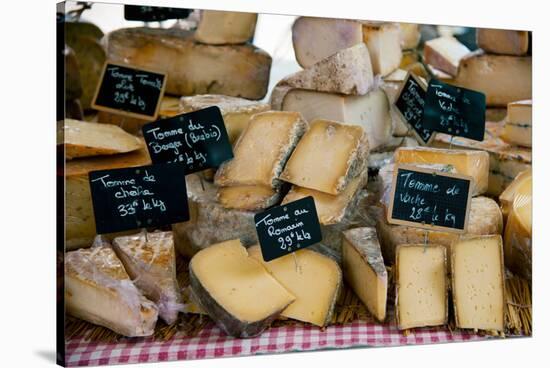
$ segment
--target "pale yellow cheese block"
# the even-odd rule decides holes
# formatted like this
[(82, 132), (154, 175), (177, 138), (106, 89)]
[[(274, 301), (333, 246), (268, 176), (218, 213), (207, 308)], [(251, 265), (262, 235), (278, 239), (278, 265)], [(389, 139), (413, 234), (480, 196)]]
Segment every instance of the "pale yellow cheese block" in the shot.
[(443, 37), (438, 37), (425, 42), (424, 47), (424, 61), (438, 69), (452, 76), (456, 76), (458, 72), (458, 68), (460, 59), (470, 53), (469, 49), (455, 38), (451, 36), (445, 36)]
[(290, 157), (284, 170), (280, 175), (280, 179), (302, 187), (316, 190), (334, 195), (343, 192), (350, 181), (364, 171), (366, 167), (366, 160), (368, 156), (368, 142), (365, 132), (360, 126), (348, 125), (333, 121), (325, 120), (316, 120), (311, 123), (310, 128), (298, 144)]
[(439, 245), (407, 244), (398, 246), (396, 254), (396, 311), (397, 325), (400, 330), (428, 326), (437, 326), (446, 324), (448, 320), (447, 277), (447, 270), (446, 247)]
[(528, 181), (526, 180), (532, 181), (532, 169), (530, 168), (524, 171), (520, 172), (505, 190), (500, 194), (499, 199), (500, 204), (501, 208), (505, 221), (510, 212), (512, 208), (513, 203), (519, 188), (522, 186), (523, 182)]
[(373, 316), (379, 321), (383, 322), (386, 317), (386, 307), (388, 287), (388, 277), (381, 251), (376, 229), (372, 227), (361, 227), (348, 230), (343, 232), (342, 254), (343, 256), (343, 271), (345, 280), (351, 287)]
[(501, 234), (477, 237), (463, 238), (452, 244), (451, 249), (452, 288), (456, 326), (460, 328), (475, 329), (495, 331), (504, 331), (505, 325), (505, 282), (502, 239)]
[(400, 33), (400, 43), (403, 50), (415, 49), (418, 45), (420, 41), (421, 37), (420, 30), (420, 25), (413, 23), (399, 23)]
[(268, 327), (275, 318), (293, 302), (297, 299), (284, 287), (256, 260), (249, 255), (238, 239), (216, 244), (200, 251), (191, 260), (189, 266), (191, 287), (193, 295), (200, 306), (216, 323), (226, 334), (236, 337), (251, 337), (259, 334)]
[(226, 44), (235, 44), (244, 43), (253, 38), (257, 19), (257, 13), (249, 13), (209, 10), (202, 10), (200, 14), (200, 20), (196, 31), (194, 35), (195, 40), (203, 43), (215, 45)]
[(489, 53), (512, 55), (523, 55), (527, 53), (529, 49), (529, 31), (523, 31), (495, 29), (478, 28), (476, 33), (477, 43), (480, 48)]
[(339, 293), (342, 285), (342, 273), (337, 263), (329, 257), (308, 249), (303, 249), (268, 262), (263, 262), (260, 246), (256, 245), (248, 249), (249, 256), (256, 260), (280, 283), (295, 296), (296, 300), (281, 313), (282, 316), (313, 324), (320, 327), (327, 325), (331, 320)]
[(532, 100), (525, 100), (523, 101), (518, 101), (509, 103), (507, 109), (507, 116), (505, 120), (504, 128), (500, 136), (502, 139), (512, 144), (527, 147), (532, 147)]
[(256, 211), (265, 209), (276, 204), (281, 198), (281, 193), (276, 191), (269, 186), (251, 185), (244, 185), (242, 186), (219, 187), (217, 191), (217, 198), (221, 205), (226, 208), (250, 211)]

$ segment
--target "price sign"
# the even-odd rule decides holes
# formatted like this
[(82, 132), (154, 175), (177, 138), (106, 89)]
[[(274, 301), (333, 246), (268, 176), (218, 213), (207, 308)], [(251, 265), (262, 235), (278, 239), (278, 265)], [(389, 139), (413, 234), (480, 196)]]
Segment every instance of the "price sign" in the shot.
[(254, 217), (257, 233), (264, 261), (269, 261), (304, 248), (322, 241), (320, 225), (318, 221), (317, 213), (313, 197), (310, 196), (305, 198), (279, 206), (270, 209), (264, 212), (256, 214)]

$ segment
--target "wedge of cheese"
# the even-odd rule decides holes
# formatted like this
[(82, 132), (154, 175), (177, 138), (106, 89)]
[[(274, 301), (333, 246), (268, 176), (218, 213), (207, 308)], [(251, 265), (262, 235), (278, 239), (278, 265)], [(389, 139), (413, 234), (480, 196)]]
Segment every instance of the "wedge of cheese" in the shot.
[(307, 128), (307, 123), (298, 112), (289, 112), (271, 111), (254, 115), (247, 127), (236, 143), (233, 151), (234, 155), (233, 159), (224, 162), (217, 171), (214, 179), (216, 184), (220, 186), (253, 185), (261, 185), (276, 188), (280, 187), (281, 183), (278, 179), (289, 156)]
[(158, 315), (157, 305), (145, 298), (132, 282), (114, 251), (109, 246), (98, 246), (65, 253), (65, 307), (68, 314), (95, 324), (109, 328), (115, 332), (128, 337), (141, 336), (148, 336), (153, 334)]
[(437, 326), (446, 324), (448, 320), (446, 247), (438, 245), (402, 245), (397, 248), (396, 255), (396, 313), (397, 325), (400, 330), (426, 326)]
[(375, 89), (362, 96), (346, 96), (339, 94), (328, 93), (297, 89), (292, 89), (284, 96), (281, 109), (285, 111), (299, 111), (308, 122), (318, 119), (323, 119), (341, 122), (346, 124), (359, 125), (364, 129), (367, 135), (370, 149), (375, 150), (383, 146), (391, 139), (392, 121), (389, 102), (387, 97), (383, 90)]
[(270, 105), (266, 103), (228, 96), (220, 95), (194, 95), (196, 96), (182, 97), (180, 100), (180, 112), (186, 113), (206, 108), (212, 106), (217, 106), (221, 111), (230, 142), (234, 144), (242, 132), (245, 130), (252, 115), (270, 110)]
[(504, 311), (505, 307), (505, 282), (502, 239), (501, 235), (489, 235), (491, 236), (474, 237), (462, 239), (452, 244), (451, 251), (452, 286), (454, 310), (456, 326), (460, 328), (500, 331), (504, 331), (505, 325)]
[(399, 23), (400, 35), (400, 39), (401, 49), (406, 50), (415, 49), (418, 45), (421, 39), (420, 26), (419, 24), (411, 23)]
[(366, 160), (368, 156), (368, 142), (366, 134), (360, 126), (348, 125), (333, 121), (325, 120), (316, 120), (311, 123), (310, 128), (299, 142), (280, 176), (280, 179), (302, 187), (316, 190), (330, 194), (336, 195), (344, 191), (352, 179), (360, 175), (366, 169)]
[(197, 253), (191, 260), (189, 266), (191, 288), (195, 299), (199, 304), (225, 333), (232, 336), (245, 338), (258, 335), (270, 325), (272, 321), (297, 298), (286, 289), (256, 260), (248, 255), (247, 251), (237, 239), (213, 245)]
[(67, 159), (92, 156), (109, 155), (120, 153), (125, 153), (137, 150), (143, 147), (142, 141), (138, 138), (125, 132), (125, 131), (115, 126), (75, 120), (71, 119), (65, 119), (63, 126), (64, 134), (65, 154)]
[(343, 233), (343, 244), (342, 248), (344, 277), (355, 293), (365, 305), (369, 311), (378, 321), (383, 322), (386, 317), (386, 307), (388, 287), (388, 276), (382, 255), (375, 227), (361, 227), (348, 230)]
[(394, 159), (396, 164), (437, 164), (452, 165), (459, 174), (470, 176), (473, 178), (473, 196), (485, 193), (488, 187), (489, 169), (489, 156), (487, 152), (430, 148), (426, 147), (402, 147), (395, 151)]
[(523, 31), (494, 29), (478, 28), (476, 33), (477, 43), (480, 48), (489, 53), (511, 55), (518, 55), (516, 56), (525, 55), (529, 50), (529, 31)]
[(512, 102), (508, 104), (507, 115), (504, 128), (500, 137), (504, 140), (512, 144), (527, 147), (532, 147), (532, 100), (525, 100), (523, 101)]
[(530, 168), (526, 170), (519, 173), (516, 177), (505, 190), (501, 193), (499, 197), (499, 201), (501, 208), (505, 221), (510, 212), (512, 208), (513, 203), (519, 188), (521, 188), (525, 181), (532, 181), (532, 169)]
[(337, 263), (329, 257), (308, 249), (303, 249), (268, 262), (263, 262), (260, 246), (256, 245), (248, 249), (249, 255), (256, 260), (282, 285), (297, 298), (281, 314), (282, 316), (313, 324), (320, 327), (326, 326), (331, 320), (339, 293), (342, 286), (342, 273)]
[(306, 68), (339, 51), (364, 42), (368, 47), (374, 74), (387, 75), (397, 68), (401, 59), (401, 38), (399, 25), (392, 23), (381, 23), (329, 18), (299, 17), (292, 26), (292, 38), (296, 59), (301, 66)]
[(453, 37), (439, 37), (425, 42), (424, 47), (424, 61), (438, 69), (452, 76), (456, 76), (458, 72), (458, 68), (460, 59), (470, 53), (469, 49), (455, 38)]
[(146, 234), (142, 233), (128, 236), (116, 237), (112, 242), (113, 248), (123, 264), (129, 276), (146, 297), (157, 304), (159, 315), (169, 326), (177, 321), (178, 313), (183, 310), (181, 290), (176, 277), (176, 256), (173, 237), (171, 232), (154, 232)]
[(192, 32), (174, 28), (165, 29), (157, 28), (142, 28), (138, 27), (121, 29), (109, 33), (106, 37), (108, 59), (114, 62), (127, 63), (136, 67), (141, 67), (162, 71), (168, 74), (166, 89), (166, 93), (182, 96), (198, 94), (220, 94), (257, 100), (263, 98), (267, 91), (271, 62), (271, 57), (264, 51), (249, 44), (237, 45), (221, 45), (217, 46), (198, 43), (194, 41)]
[(282, 197), (280, 191), (276, 191), (269, 186), (251, 185), (245, 185), (241, 186), (219, 187), (217, 191), (217, 198), (221, 205), (226, 208), (250, 211), (256, 211), (264, 209), (274, 205), (280, 201)]
[(203, 43), (216, 45), (225, 44), (234, 44), (245, 43), (253, 38), (257, 19), (257, 13), (248, 13), (208, 10), (202, 10), (200, 14), (200, 20), (194, 36), (195, 40)]

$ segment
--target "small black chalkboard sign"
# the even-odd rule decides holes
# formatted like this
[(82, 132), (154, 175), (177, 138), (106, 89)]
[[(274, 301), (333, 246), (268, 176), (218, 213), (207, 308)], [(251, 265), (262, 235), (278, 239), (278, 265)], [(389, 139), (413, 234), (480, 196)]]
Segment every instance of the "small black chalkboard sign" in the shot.
[(186, 173), (188, 174), (209, 168), (217, 167), (223, 162), (234, 157), (220, 109), (216, 105), (207, 108), (150, 123), (143, 126), (142, 131), (153, 163), (183, 162), (186, 166)]
[(394, 105), (399, 117), (407, 124), (410, 126), (420, 143), (426, 145), (430, 142), (434, 134), (432, 130), (426, 128), (423, 124), (423, 117), (426, 94), (426, 88), (425, 83), (413, 74), (409, 72), (406, 77), (397, 95), (398, 96)]
[(124, 5), (124, 19), (128, 20), (148, 22), (155, 21), (162, 21), (170, 19), (184, 19), (188, 17), (191, 11), (190, 9), (166, 7), (145, 6), (129, 5)]
[(101, 234), (128, 230), (147, 227), (166, 225), (189, 220), (189, 212), (185, 178), (185, 166), (181, 163), (176, 163), (107, 170), (93, 171), (89, 173), (89, 178), (97, 233)]
[(485, 130), (485, 119), (486, 101), (485, 94), (480, 92), (450, 85), (437, 80), (434, 78), (430, 80), (426, 96), (426, 102), (424, 112), (423, 123), (428, 129), (453, 135), (468, 138), (479, 141), (483, 141)]
[(442, 230), (448, 232), (465, 232), (467, 226), (472, 192), (472, 178), (464, 175), (446, 173), (421, 168), (411, 165), (398, 165), (395, 169), (393, 179), (392, 189), (387, 219), (389, 223), (418, 227), (433, 230)]
[(310, 196), (305, 198), (279, 206), (274, 207), (266, 211), (256, 214), (254, 217), (257, 233), (264, 261), (269, 261), (304, 248), (317, 243), (322, 240), (321, 230), (313, 197)]
[(98, 110), (113, 112), (118, 114), (142, 119), (152, 121), (156, 119), (166, 84), (166, 75), (161, 72), (148, 69), (136, 68), (129, 65), (125, 65), (107, 62), (104, 67), (102, 75), (98, 84), (93, 102), (92, 107)]

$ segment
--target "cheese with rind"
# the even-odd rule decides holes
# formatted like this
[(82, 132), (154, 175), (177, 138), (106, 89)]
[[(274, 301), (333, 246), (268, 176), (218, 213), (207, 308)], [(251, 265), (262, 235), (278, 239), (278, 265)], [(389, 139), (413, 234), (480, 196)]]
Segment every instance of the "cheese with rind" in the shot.
[(241, 186), (219, 187), (217, 191), (217, 198), (221, 205), (226, 208), (250, 211), (256, 211), (264, 209), (274, 205), (280, 201), (282, 197), (281, 192), (273, 190), (273, 188), (266, 186), (243, 185)]
[(529, 31), (524, 31), (510, 30), (494, 29), (478, 28), (476, 34), (476, 41), (479, 47), (488, 53), (512, 55), (518, 55), (516, 56), (525, 55), (529, 50)]
[(210, 10), (202, 10), (200, 14), (200, 20), (194, 35), (195, 40), (203, 43), (216, 45), (225, 44), (235, 44), (244, 43), (250, 40), (254, 35), (255, 28), (258, 14), (254, 13), (247, 13)]
[(455, 38), (453, 37), (439, 37), (425, 42), (424, 47), (424, 61), (438, 69), (452, 76), (456, 76), (457, 75), (460, 59), (470, 53), (469, 49)]
[(399, 23), (400, 33), (400, 43), (403, 50), (415, 49), (418, 45), (421, 39), (420, 26), (419, 24), (411, 23)]
[(532, 180), (532, 169), (530, 168), (524, 171), (520, 172), (505, 190), (500, 194), (499, 199), (500, 205), (505, 221), (512, 208), (513, 203), (519, 188), (522, 186), (523, 182), (528, 180)]
[(527, 147), (532, 147), (532, 100), (525, 100), (523, 101), (518, 101), (509, 103), (507, 109), (507, 116), (506, 116), (504, 128), (500, 136), (504, 140), (512, 144)]

